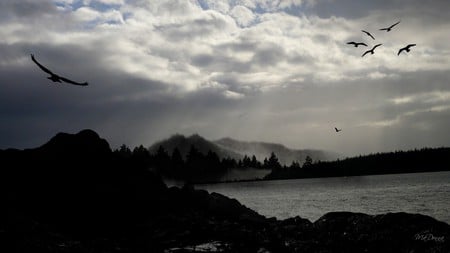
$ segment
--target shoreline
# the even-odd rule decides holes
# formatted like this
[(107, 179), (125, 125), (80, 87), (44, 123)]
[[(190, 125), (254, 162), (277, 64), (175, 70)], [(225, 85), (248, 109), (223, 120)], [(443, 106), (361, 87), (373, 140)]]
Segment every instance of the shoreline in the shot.
[(372, 174), (351, 175), (333, 176), (311, 177), (291, 178), (269, 179), (259, 178), (261, 179), (252, 179), (236, 180), (216, 181), (198, 182), (194, 182), (190, 184), (197, 185), (203, 185), (224, 184), (236, 183), (251, 182), (273, 181), (293, 180), (302, 179), (311, 179), (332, 178), (346, 178), (368, 176), (374, 176), (393, 175), (410, 174), (431, 173), (447, 172), (450, 171), (450, 170), (437, 170), (433, 171), (428, 171), (406, 172), (394, 173)]

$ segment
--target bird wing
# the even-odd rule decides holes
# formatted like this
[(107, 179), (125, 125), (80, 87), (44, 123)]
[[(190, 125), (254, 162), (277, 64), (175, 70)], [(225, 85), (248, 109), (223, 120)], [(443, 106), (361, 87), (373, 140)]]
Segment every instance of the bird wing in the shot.
[(87, 86), (88, 84), (87, 82), (81, 83), (73, 81), (64, 77), (60, 77), (61, 80), (67, 83), (68, 83), (81, 86)]
[(380, 28), (382, 29), (378, 29), (381, 30), (389, 30), (391, 28)]
[(359, 45), (369, 46), (367, 44), (363, 43), (359, 43)]
[(411, 47), (416, 46), (416, 44), (408, 44), (407, 48), (408, 46), (408, 48)]
[(405, 51), (405, 48), (401, 48), (401, 50), (400, 48), (397, 55), (401, 55), (400, 54), (404, 49)]
[(31, 58), (33, 62), (34, 62), (45, 72), (51, 75), (55, 75), (54, 73), (39, 63), (35, 58), (33, 54), (31, 54)]
[(399, 20), (398, 22), (390, 26), (389, 28), (392, 28), (401, 22)]
[(339, 131), (335, 126), (335, 131), (338, 132)]
[(375, 40), (375, 38), (368, 32), (364, 30), (361, 31), (365, 33), (373, 39)]
[(373, 50), (379, 46), (383, 45), (382, 44), (378, 44), (376, 45), (371, 49)]
[(355, 45), (357, 43), (355, 42), (351, 41), (353, 42), (347, 42), (347, 44), (351, 44)]
[(373, 50), (368, 50), (365, 52), (364, 53), (361, 57), (363, 57), (368, 53), (372, 51)]

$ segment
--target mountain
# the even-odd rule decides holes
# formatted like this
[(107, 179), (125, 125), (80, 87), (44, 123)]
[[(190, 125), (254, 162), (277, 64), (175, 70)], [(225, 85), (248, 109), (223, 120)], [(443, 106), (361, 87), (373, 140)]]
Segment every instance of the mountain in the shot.
[(262, 161), (266, 158), (270, 157), (271, 152), (274, 152), (278, 158), (280, 163), (283, 164), (290, 165), (292, 161), (297, 161), (301, 163), (305, 160), (306, 156), (310, 156), (315, 161), (319, 160), (324, 161), (333, 160), (339, 157), (337, 154), (320, 150), (313, 150), (309, 149), (301, 150), (290, 149), (281, 144), (258, 142), (248, 142), (240, 141), (229, 138), (224, 138), (214, 141), (210, 141), (197, 134), (192, 135), (188, 137), (178, 134), (176, 134), (167, 139), (157, 142), (149, 147), (150, 153), (155, 153), (160, 145), (171, 155), (176, 146), (184, 158), (189, 151), (191, 145), (195, 146), (201, 153), (205, 154), (210, 150), (216, 153), (221, 158), (229, 157), (237, 159), (241, 159), (245, 155), (250, 156), (255, 155), (258, 160)]
[(274, 152), (278, 158), (281, 164), (290, 165), (293, 161), (297, 161), (302, 164), (306, 157), (306, 156), (310, 156), (314, 161), (324, 161), (333, 160), (339, 158), (339, 155), (335, 153), (320, 150), (304, 149), (302, 150), (290, 149), (281, 144), (261, 142), (247, 142), (235, 140), (231, 138), (223, 138), (212, 142), (225, 150), (232, 152), (238, 153), (242, 155), (255, 155), (258, 160), (262, 161), (264, 158), (269, 157), (271, 152)]
[(184, 159), (192, 146), (195, 146), (195, 148), (202, 153), (205, 154), (209, 151), (215, 152), (220, 158), (224, 158), (228, 157), (236, 159), (240, 159), (243, 158), (243, 155), (237, 152), (231, 150), (225, 149), (210, 141), (209, 141), (197, 134), (186, 137), (184, 135), (176, 134), (167, 139), (157, 142), (150, 146), (149, 149), (150, 153), (155, 153), (161, 145), (170, 155), (176, 147), (178, 148)]

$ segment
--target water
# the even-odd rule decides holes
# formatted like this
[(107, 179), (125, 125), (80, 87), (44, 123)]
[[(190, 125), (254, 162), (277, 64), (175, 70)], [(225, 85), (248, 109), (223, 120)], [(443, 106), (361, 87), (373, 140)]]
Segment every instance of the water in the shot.
[(216, 192), (236, 199), (246, 206), (267, 217), (275, 217), (282, 219), (298, 216), (314, 221), (321, 217), (325, 213), (333, 211), (342, 211), (361, 212), (371, 214), (379, 214), (389, 212), (404, 212), (425, 214), (450, 224), (450, 172), (436, 172), (432, 173), (421, 173), (348, 177), (284, 180), (200, 185), (196, 188), (206, 189), (210, 192)]

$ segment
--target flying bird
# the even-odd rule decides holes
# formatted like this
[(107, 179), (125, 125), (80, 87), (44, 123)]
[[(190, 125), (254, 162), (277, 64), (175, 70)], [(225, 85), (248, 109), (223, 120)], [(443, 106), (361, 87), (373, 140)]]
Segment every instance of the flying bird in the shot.
[(352, 42), (347, 42), (347, 44), (354, 45), (354, 47), (363, 46), (367, 46), (367, 44), (360, 42), (356, 42), (350, 41)]
[(380, 29), (378, 30), (385, 30), (387, 32), (391, 31), (391, 29), (395, 26), (401, 22), (399, 20), (398, 22), (394, 24), (389, 27)]
[(374, 54), (375, 47), (376, 49), (377, 47), (382, 45), (383, 44), (378, 44), (374, 46), (371, 50), (367, 50), (362, 56), (363, 57), (367, 54), (369, 53)]
[(336, 132), (339, 132), (343, 130), (341, 129), (339, 129), (335, 127), (336, 128), (334, 128)]
[(35, 58), (33, 54), (31, 54), (31, 57), (32, 61), (38, 65), (41, 70), (42, 68), (42, 70), (50, 75), (51, 76), (47, 77), (48, 79), (54, 81), (52, 82), (57, 82), (62, 83), (62, 81), (68, 83), (75, 85), (86, 86), (89, 84), (87, 82), (81, 83), (73, 81), (64, 77), (58, 75), (54, 73), (39, 63)]
[(369, 36), (374, 40), (376, 39), (368, 32), (364, 30), (360, 30), (365, 33)]
[(398, 54), (399, 56), (402, 51), (410, 52), (410, 48), (414, 46), (416, 46), (416, 44), (408, 44), (406, 47), (402, 48), (398, 51)]

